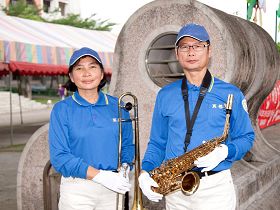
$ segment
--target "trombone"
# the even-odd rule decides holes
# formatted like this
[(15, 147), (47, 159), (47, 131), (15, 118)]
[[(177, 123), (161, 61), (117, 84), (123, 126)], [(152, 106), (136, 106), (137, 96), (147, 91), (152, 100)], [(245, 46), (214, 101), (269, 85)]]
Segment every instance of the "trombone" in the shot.
[[(139, 138), (139, 131), (138, 110), (138, 101), (136, 97), (136, 96), (129, 92), (126, 92), (119, 97), (118, 102), (118, 112), (119, 134), (119, 146), (118, 167), (119, 171), (121, 167), (121, 159), (122, 137), (122, 123), (125, 122), (134, 122), (134, 128), (135, 150), (135, 157), (134, 166), (135, 170), (134, 179), (134, 197), (133, 201), (132, 210), (143, 210), (143, 207), (142, 194), (139, 186), (138, 179), (140, 171), (140, 159)], [(134, 114), (133, 118), (127, 119), (123, 119), (122, 115), (122, 111), (123, 109), (129, 112), (132, 108), (134, 112)], [(124, 103), (123, 100), (125, 97), (129, 97), (133, 99), (133, 104), (130, 102)], [(117, 194), (117, 209), (119, 209), (119, 194)], [(124, 197), (122, 197), (122, 208), (124, 208)]]

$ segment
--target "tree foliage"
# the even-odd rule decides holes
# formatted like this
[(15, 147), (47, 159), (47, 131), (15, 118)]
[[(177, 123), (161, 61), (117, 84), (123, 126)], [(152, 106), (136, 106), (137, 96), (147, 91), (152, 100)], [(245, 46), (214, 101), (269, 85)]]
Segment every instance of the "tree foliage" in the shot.
[(93, 17), (97, 14), (93, 14), (90, 18), (83, 19), (77, 14), (69, 14), (64, 18), (63, 18), (55, 20), (50, 21), (50, 22), (58, 24), (69, 25), (81, 28), (89, 29), (93, 30), (110, 31), (111, 31), (113, 25), (114, 27), (115, 23), (108, 22), (108, 20), (106, 20), (102, 21), (93, 19)]
[(10, 4), (9, 7), (5, 7), (1, 9), (9, 16), (14, 16), (22, 18), (34, 20), (39, 21), (44, 21), (44, 19), (39, 16), (40, 10), (38, 10), (35, 6), (27, 4), (24, 0), (20, 0), (15, 3)]
[(278, 42), (277, 45), (278, 52), (280, 53), (280, 42)]
[(69, 14), (65, 17), (59, 19), (51, 20), (47, 20), (43, 18), (39, 15), (41, 11), (37, 9), (34, 5), (31, 5), (27, 4), (25, 0), (20, 0), (16, 2), (9, 5), (9, 7), (2, 8), (2, 9), (7, 15), (19, 17), (27, 19), (58, 24), (74, 26), (75, 27), (88, 29), (92, 30), (111, 31), (113, 26), (117, 24), (110, 22), (107, 20), (95, 20), (94, 17), (96, 14), (91, 15), (91, 17), (85, 19), (79, 18), (81, 17), (77, 14)]

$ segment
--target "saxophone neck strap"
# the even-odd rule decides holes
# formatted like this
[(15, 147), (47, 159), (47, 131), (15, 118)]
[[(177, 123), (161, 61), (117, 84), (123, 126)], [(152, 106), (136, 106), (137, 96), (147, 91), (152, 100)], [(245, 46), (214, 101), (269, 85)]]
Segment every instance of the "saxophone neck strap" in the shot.
[(197, 115), (203, 100), (206, 94), (211, 83), (212, 77), (209, 71), (210, 70), (207, 70), (202, 82), (202, 84), (200, 88), (199, 96), (194, 109), (192, 117), (190, 117), (189, 103), (188, 98), (188, 89), (186, 83), (186, 77), (183, 78), (181, 88), (183, 99), (184, 100), (185, 114), (186, 124), (187, 130), (185, 138), (185, 145), (184, 149), (186, 153), (187, 149), (188, 144), (189, 146), (191, 135), (192, 137), (192, 131)]

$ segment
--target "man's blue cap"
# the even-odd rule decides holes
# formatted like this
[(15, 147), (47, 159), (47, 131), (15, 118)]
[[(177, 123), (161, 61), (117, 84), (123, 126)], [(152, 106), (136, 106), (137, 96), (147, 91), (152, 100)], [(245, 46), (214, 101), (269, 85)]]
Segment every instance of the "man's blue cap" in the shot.
[(179, 41), (183, 38), (186, 37), (190, 37), (200, 41), (210, 41), (210, 39), (208, 33), (204, 27), (200, 25), (191, 23), (189, 24), (187, 24), (182, 27), (179, 32), (176, 39), (175, 46), (178, 46)]
[(101, 60), (97, 52), (89, 48), (85, 47), (82, 48), (77, 50), (73, 52), (73, 53), (70, 59), (69, 63), (69, 67), (70, 67), (75, 64), (77, 60), (78, 60), (82, 57), (86, 56), (90, 56), (95, 59), (102, 65), (103, 65)]

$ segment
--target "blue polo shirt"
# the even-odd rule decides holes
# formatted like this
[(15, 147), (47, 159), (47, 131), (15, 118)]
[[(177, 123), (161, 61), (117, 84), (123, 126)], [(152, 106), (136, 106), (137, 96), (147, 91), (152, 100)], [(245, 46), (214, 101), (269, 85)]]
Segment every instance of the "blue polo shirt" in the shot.
[[(75, 177), (86, 178), (87, 168), (91, 166), (97, 169), (110, 170), (116, 170), (118, 166), (119, 125), (118, 124), (118, 99), (114, 97), (105, 94), (99, 90), (99, 96), (98, 101), (94, 104), (89, 103), (76, 92), (70, 97), (55, 104), (51, 113), (49, 132), (49, 137), (50, 159), (53, 167), (65, 177)], [(122, 155), (121, 162), (131, 163), (134, 156), (133, 133), (131, 122), (122, 123), (123, 138), (122, 143)], [(129, 112), (123, 111), (124, 118), (129, 118)]]
[[(216, 167), (212, 171), (219, 171), (227, 169), (231, 167), (233, 162), (241, 159), (252, 146), (254, 139), (254, 132), (247, 110), (246, 101), (241, 91), (235, 86), (213, 77), (212, 78), (211, 85), (202, 103), (195, 122), (188, 150), (189, 151), (201, 145), (203, 141), (210, 140), (223, 134), (226, 113), (225, 112), (225, 105), (227, 102), (228, 94), (233, 94), (233, 104), (230, 125), (229, 136), (226, 141), (229, 151), (228, 157)], [(184, 154), (184, 144), (186, 132), (186, 125), (184, 103), (182, 96), (181, 89), (182, 80), (178, 80), (162, 88), (158, 93), (154, 109), (150, 138), (144, 158), (142, 162), (142, 169), (148, 171), (152, 170), (157, 167), (163, 162)], [(187, 82), (190, 113), (191, 117), (198, 98), (200, 88)]]

